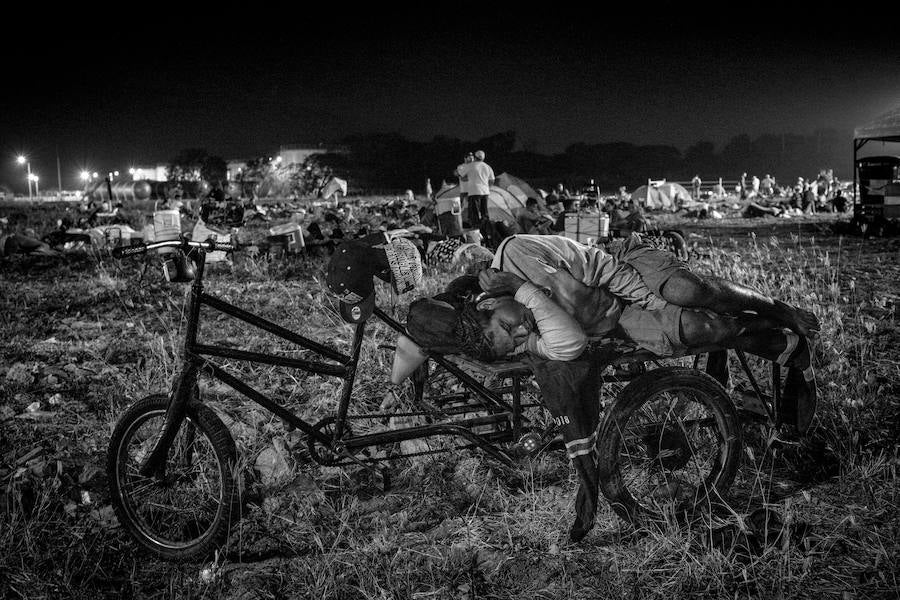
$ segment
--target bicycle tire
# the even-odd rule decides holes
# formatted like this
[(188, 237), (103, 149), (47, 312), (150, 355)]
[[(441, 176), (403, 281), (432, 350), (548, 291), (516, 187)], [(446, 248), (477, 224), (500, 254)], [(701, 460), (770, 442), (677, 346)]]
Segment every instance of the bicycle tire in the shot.
[[(237, 452), (231, 433), (211, 408), (195, 402), (188, 403), (186, 417), (167, 458), (166, 476), (162, 482), (154, 477), (146, 478), (136, 472), (141, 458), (152, 448), (164, 421), (169, 398), (162, 394), (154, 394), (141, 399), (126, 410), (117, 423), (110, 440), (107, 455), (107, 469), (111, 502), (119, 522), (132, 539), (145, 549), (165, 560), (184, 560), (208, 556), (226, 542), (231, 526), (240, 519), (242, 504), (239, 481), (236, 477)], [(177, 536), (160, 530), (168, 523), (172, 523)], [(180, 506), (175, 505), (182, 496), (185, 502)], [(200, 487), (210, 487), (206, 494)], [(165, 507), (161, 500), (172, 504)]]
[[(620, 518), (637, 525), (695, 513), (699, 509), (722, 505), (741, 462), (742, 441), (739, 420), (731, 399), (719, 383), (707, 374), (685, 367), (663, 367), (645, 373), (628, 384), (604, 416), (598, 432), (597, 448), (601, 491)], [(704, 430), (712, 430), (715, 447), (711, 453), (699, 451), (703, 448), (687, 439), (689, 430), (697, 432), (702, 440)], [(644, 488), (636, 479), (628, 480), (625, 467), (639, 466), (643, 460), (649, 474), (656, 474), (656, 481), (648, 477)], [(676, 398), (662, 417), (651, 403), (657, 398), (666, 395)], [(691, 419), (679, 417), (688, 413), (694, 405), (705, 410), (705, 416), (698, 412)], [(694, 475), (690, 481), (682, 470), (689, 464)], [(650, 422), (637, 426), (638, 416), (650, 416)], [(691, 403), (678, 404), (686, 398), (693, 398)]]

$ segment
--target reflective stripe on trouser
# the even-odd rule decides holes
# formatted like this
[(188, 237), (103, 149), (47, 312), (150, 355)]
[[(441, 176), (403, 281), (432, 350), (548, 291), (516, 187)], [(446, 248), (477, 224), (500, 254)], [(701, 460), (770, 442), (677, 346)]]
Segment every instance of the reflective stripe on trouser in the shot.
[(583, 358), (575, 361), (549, 361), (537, 359), (530, 360), (537, 383), (540, 388), (543, 401), (561, 430), (569, 455), (580, 481), (575, 504), (576, 517), (570, 531), (570, 537), (577, 542), (592, 528), (598, 502), (599, 484), (596, 450), (597, 429), (599, 422), (599, 399), (601, 366), (600, 361)]

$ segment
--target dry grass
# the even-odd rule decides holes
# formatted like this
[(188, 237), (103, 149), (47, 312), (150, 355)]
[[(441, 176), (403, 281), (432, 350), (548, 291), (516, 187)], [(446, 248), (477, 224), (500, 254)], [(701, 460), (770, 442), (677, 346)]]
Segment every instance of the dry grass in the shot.
[[(815, 308), (824, 325), (815, 358), (821, 403), (811, 435), (802, 440), (785, 439), (757, 426), (744, 427), (749, 448), (735, 492), (734, 516), (688, 527), (672, 524), (659, 530), (633, 530), (602, 504), (594, 531), (578, 546), (565, 542), (573, 512), (575, 477), (564, 455), (548, 454), (510, 475), (468, 450), (395, 463), (393, 489), (382, 494), (359, 469), (322, 468), (309, 461), (300, 436), (214, 382), (203, 383), (202, 393), (229, 425), (249, 469), (264, 449), (284, 449), (289, 471), (277, 481), (255, 481), (250, 512), (232, 537), (230, 553), (204, 563), (164, 564), (140, 553), (115, 522), (108, 505), (103, 460), (106, 442), (117, 417), (127, 405), (150, 391), (164, 391), (175, 370), (183, 324), (185, 287), (165, 285), (158, 268), (94, 257), (61, 262), (20, 258), (0, 265), (4, 361), (0, 370), (1, 419), (0, 597), (383, 598), (877, 598), (898, 598), (898, 419), (897, 282), (900, 278), (897, 241), (830, 237), (820, 219), (788, 224), (754, 220), (755, 236), (742, 221), (702, 230), (692, 223), (698, 268), (760, 287), (778, 298)], [(321, 285), (323, 260), (272, 260), (242, 257), (234, 264), (211, 267), (210, 291), (310, 336), (346, 350), (350, 336)], [(335, 408), (339, 389), (330, 379), (271, 367), (234, 365), (248, 382), (314, 421)], [(388, 391), (389, 354), (376, 346), (394, 342), (389, 329), (378, 324), (369, 328), (356, 395), (363, 407), (378, 407)], [(224, 319), (210, 319), (203, 335), (250, 349), (296, 352), (267, 334), (251, 333)], [(765, 540), (752, 539), (748, 515), (759, 506), (775, 510), (785, 524)], [(401, 317), (410, 298), (395, 298), (381, 288), (379, 301)], [(423, 293), (434, 293), (453, 274), (433, 271)]]

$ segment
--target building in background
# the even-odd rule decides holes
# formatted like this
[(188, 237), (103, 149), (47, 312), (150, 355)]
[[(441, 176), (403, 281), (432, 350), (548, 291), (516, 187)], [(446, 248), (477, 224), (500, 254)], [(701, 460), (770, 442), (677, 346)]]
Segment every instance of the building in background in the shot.
[(343, 150), (332, 145), (321, 143), (315, 144), (294, 144), (281, 146), (278, 155), (281, 159), (281, 163), (285, 165), (305, 163), (306, 159), (315, 154), (338, 153), (342, 152)]
[(155, 166), (134, 167), (131, 173), (133, 180), (162, 181), (167, 181), (167, 165), (163, 164), (159, 164)]

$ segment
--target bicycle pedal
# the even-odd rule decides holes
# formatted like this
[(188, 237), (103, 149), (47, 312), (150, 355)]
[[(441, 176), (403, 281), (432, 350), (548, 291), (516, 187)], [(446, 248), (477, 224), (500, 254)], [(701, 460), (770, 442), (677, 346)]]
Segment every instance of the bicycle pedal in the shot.
[(538, 433), (530, 432), (521, 436), (516, 445), (517, 450), (525, 454), (534, 454), (540, 450), (543, 445), (542, 437)]

